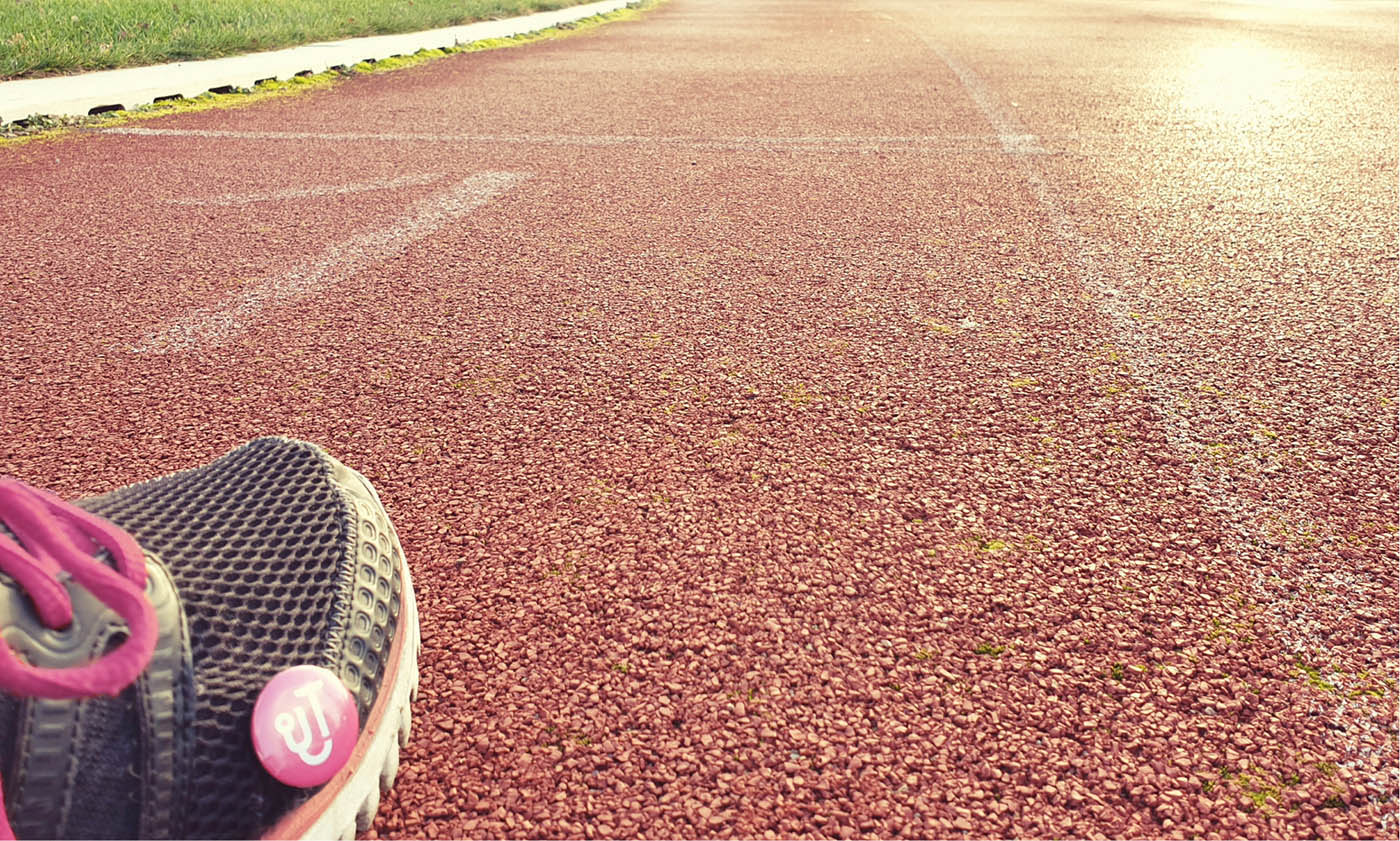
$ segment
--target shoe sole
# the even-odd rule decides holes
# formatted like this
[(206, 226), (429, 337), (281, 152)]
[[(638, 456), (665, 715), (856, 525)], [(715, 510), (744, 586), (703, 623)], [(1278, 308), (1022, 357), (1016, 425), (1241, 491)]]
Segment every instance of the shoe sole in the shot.
[[(378, 811), (381, 793), (387, 793), (397, 779), (400, 747), (406, 747), (411, 733), (411, 705), (418, 695), (419, 674), (418, 661), (421, 645), (419, 618), (410, 572), (398, 538), (385, 513), (380, 528), (386, 528), (402, 561), (401, 568), (400, 622), (385, 665), (385, 673), (391, 676), (391, 684), (380, 689), (354, 750), (344, 767), (316, 795), (275, 824), (263, 837), (270, 839), (353, 839), (357, 832), (369, 829)], [(365, 477), (331, 459), (342, 488), (354, 496), (364, 497), (353, 487), (356, 480), (367, 490), (377, 512), (385, 511), (376, 491)]]

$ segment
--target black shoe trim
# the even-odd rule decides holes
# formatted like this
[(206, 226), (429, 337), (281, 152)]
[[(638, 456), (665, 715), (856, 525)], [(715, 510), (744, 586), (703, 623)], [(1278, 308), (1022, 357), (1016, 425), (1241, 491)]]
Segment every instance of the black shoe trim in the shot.
[[(185, 805), (179, 791), (189, 776), (191, 710), (194, 687), (188, 631), (173, 582), (160, 561), (147, 554), (148, 595), (155, 607), (158, 633), (156, 651), (145, 673), (117, 698), (102, 697), (74, 700), (27, 698), (19, 705), (14, 752), (5, 770), (7, 810), (17, 837), (113, 837), (125, 826), (149, 838), (179, 837), (180, 831), (171, 821)], [(6, 642), (30, 664), (44, 668), (70, 668), (94, 661), (127, 635), (124, 621), (71, 579), (67, 584), (75, 619), (61, 632), (43, 627), (26, 604), (27, 598), (15, 587), (0, 588), (0, 615), (8, 616), (3, 633)], [(105, 770), (118, 780), (126, 772), (139, 774), (143, 791), (138, 819), (135, 799), (117, 791), (100, 792), (101, 803), (73, 801), (79, 778), (95, 770), (84, 766), (84, 759), (91, 756), (128, 757), (142, 767)], [(127, 719), (133, 719), (139, 732), (121, 732)]]

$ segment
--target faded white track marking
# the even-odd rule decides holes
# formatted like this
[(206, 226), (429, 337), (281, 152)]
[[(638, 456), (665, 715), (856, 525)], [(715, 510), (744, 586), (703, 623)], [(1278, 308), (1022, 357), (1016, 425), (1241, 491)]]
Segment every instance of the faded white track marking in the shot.
[[(1033, 157), (1044, 152), (1034, 134), (1028, 133), (1015, 115), (1000, 105), (978, 75), (933, 41), (912, 29), (936, 56), (957, 76), (973, 102), (998, 134), (1018, 173), (1030, 186), (1040, 208), (1066, 246), (1065, 251), (1074, 272), (1108, 318), (1115, 342), (1127, 350), (1135, 372), (1158, 410), (1169, 445), (1183, 451), (1192, 467), (1192, 486), (1234, 532), (1227, 546), (1233, 556), (1279, 556), (1283, 550), (1275, 545), (1264, 527), (1273, 511), (1268, 505), (1243, 496), (1210, 470), (1199, 456), (1207, 446), (1192, 429), (1191, 420), (1177, 408), (1180, 395), (1191, 392), (1191, 384), (1177, 382), (1165, 357), (1173, 352), (1169, 337), (1154, 336), (1144, 331), (1132, 318), (1133, 307), (1124, 282), (1130, 271), (1105, 248), (1080, 230), (1066, 211)], [(1282, 643), (1290, 648), (1289, 655), (1301, 655), (1313, 650), (1328, 651), (1328, 644), (1308, 606), (1270, 601), (1263, 573), (1256, 567), (1245, 584), (1253, 590), (1254, 600), (1269, 607), (1279, 628)], [(1339, 738), (1348, 742), (1352, 755), (1368, 753), (1355, 727)], [(1302, 574), (1329, 588), (1337, 583), (1319, 571), (1307, 570)], [(1333, 710), (1341, 716), (1356, 702), (1344, 699)], [(1373, 728), (1380, 727), (1373, 718), (1366, 722)], [(1345, 585), (1355, 590), (1356, 581)]]
[(272, 201), (288, 200), (396, 189), (427, 184), (444, 179), (444, 174), (431, 174), (410, 175), (367, 182), (339, 185), (327, 185), (303, 188), (295, 188), (243, 194), (227, 194), (209, 197), (194, 197), (166, 200), (168, 204), (184, 206), (233, 206)]
[(936, 44), (920, 36), (922, 40), (959, 79), (969, 96), (996, 132), (1004, 151), (1017, 157), (1033, 154), (1044, 154), (1036, 135), (1028, 132), (1015, 116), (998, 105), (990, 92), (977, 75)]
[[(1037, 136), (1027, 131), (1015, 114), (1002, 107), (978, 75), (937, 44), (914, 29), (917, 36), (957, 77), (979, 111), (997, 133), (1004, 150), (1030, 188), (1042, 213), (1049, 219), (1057, 236), (1066, 244), (1065, 254), (1075, 275), (1093, 295), (1099, 309), (1109, 317), (1115, 341), (1131, 352), (1137, 372), (1165, 421), (1167, 439), (1173, 446), (1197, 453), (1205, 448), (1194, 439), (1189, 419), (1176, 409), (1177, 397), (1170, 389), (1170, 371), (1163, 361), (1161, 344), (1141, 330), (1132, 317), (1133, 310), (1119, 283), (1128, 273), (1109, 258), (1101, 259), (1094, 255), (1110, 255), (1113, 251), (1099, 247), (1079, 230), (1032, 157), (1044, 153)], [(1235, 514), (1244, 501), (1220, 487), (1198, 467), (1194, 472), (1195, 485), (1220, 511)], [(1242, 527), (1240, 537), (1252, 537)], [(1233, 515), (1226, 522), (1239, 522)]]
[(142, 127), (116, 127), (101, 132), (133, 136), (280, 141), (427, 143), (467, 143), (594, 147), (631, 146), (673, 146), (689, 148), (736, 149), (771, 148), (806, 150), (871, 146), (921, 148), (998, 144), (1004, 149), (1008, 142), (1020, 142), (1026, 154), (1041, 152), (1033, 134), (1019, 139), (1000, 130), (997, 135), (974, 134), (866, 136), (745, 136), (711, 137), (682, 136), (527, 134), (510, 135), (416, 133), (257, 131), (146, 128)]
[(519, 172), (486, 172), (468, 178), (447, 191), (421, 201), (404, 214), (381, 227), (334, 246), (322, 256), (308, 260), (279, 275), (254, 285), (220, 306), (195, 310), (143, 340), (134, 350), (140, 353), (168, 353), (217, 344), (250, 325), (264, 310), (279, 303), (329, 287), (374, 264), (398, 257), (412, 244), (502, 194), (529, 176)]

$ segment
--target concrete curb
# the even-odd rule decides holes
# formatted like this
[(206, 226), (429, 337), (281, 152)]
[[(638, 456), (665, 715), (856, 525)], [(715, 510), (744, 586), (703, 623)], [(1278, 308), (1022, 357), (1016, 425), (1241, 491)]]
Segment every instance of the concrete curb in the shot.
[(626, 7), (631, 0), (604, 0), (583, 5), (496, 21), (487, 21), (420, 32), (316, 43), (280, 50), (215, 59), (105, 71), (68, 76), (0, 82), (0, 125), (33, 116), (79, 116), (119, 108), (131, 109), (173, 96), (193, 97), (223, 87), (248, 88), (266, 79), (286, 79), (301, 73), (319, 73), (331, 68), (415, 53), (420, 50), (446, 48), (492, 38), (503, 38), (537, 31)]

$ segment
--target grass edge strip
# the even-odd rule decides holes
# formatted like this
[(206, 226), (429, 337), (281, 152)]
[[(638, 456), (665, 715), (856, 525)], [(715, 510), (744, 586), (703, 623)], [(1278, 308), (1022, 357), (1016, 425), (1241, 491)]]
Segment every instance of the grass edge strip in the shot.
[(0, 126), (0, 150), (40, 141), (53, 141), (104, 129), (176, 114), (242, 107), (268, 100), (300, 95), (329, 88), (350, 77), (383, 73), (414, 67), (452, 55), (521, 46), (569, 37), (596, 29), (605, 24), (635, 19), (661, 4), (666, 0), (636, 0), (623, 8), (515, 36), (477, 40), (447, 48), (425, 49), (411, 55), (398, 56), (329, 69), (320, 73), (294, 76), (285, 80), (266, 80), (251, 88), (242, 88), (223, 93), (208, 92), (192, 98), (177, 97), (126, 110), (117, 110), (94, 115), (56, 118), (36, 115)]

